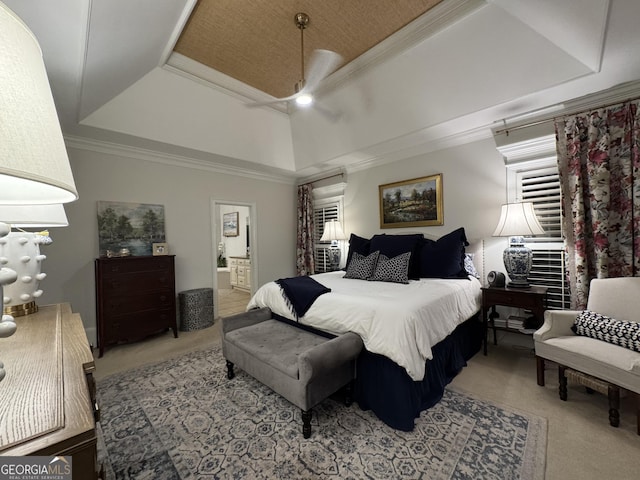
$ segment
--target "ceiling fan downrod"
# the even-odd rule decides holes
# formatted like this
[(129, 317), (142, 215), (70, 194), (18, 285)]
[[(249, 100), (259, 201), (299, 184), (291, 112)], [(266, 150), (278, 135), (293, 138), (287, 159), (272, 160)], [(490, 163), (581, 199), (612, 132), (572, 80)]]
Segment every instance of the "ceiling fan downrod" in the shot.
[(308, 25), (310, 20), (308, 14), (302, 12), (298, 12), (294, 17), (294, 21), (298, 29), (300, 29), (301, 35), (301, 77), (300, 81), (295, 84), (295, 92), (298, 93), (305, 86), (304, 67), (304, 29), (306, 29)]

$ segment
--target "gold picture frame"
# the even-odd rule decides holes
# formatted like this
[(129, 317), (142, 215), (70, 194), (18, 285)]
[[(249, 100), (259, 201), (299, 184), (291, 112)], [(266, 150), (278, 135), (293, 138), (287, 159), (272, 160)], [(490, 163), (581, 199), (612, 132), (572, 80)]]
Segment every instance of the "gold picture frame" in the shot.
[(153, 256), (160, 256), (167, 255), (169, 254), (169, 250), (168, 245), (167, 243), (154, 243), (153, 242), (152, 247)]
[(434, 226), (443, 225), (443, 200), (442, 173), (388, 184), (379, 185), (379, 196), (380, 228), (392, 228)]

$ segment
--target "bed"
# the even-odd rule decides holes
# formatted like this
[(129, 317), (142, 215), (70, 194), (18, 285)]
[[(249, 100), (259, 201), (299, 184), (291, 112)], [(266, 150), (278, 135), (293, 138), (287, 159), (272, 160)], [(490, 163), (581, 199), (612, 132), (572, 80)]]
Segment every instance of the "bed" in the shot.
[(249, 302), (247, 309), (269, 307), (276, 318), (331, 335), (353, 332), (362, 337), (365, 348), (358, 359), (355, 392), (355, 398), (362, 409), (370, 409), (383, 421), (394, 428), (407, 431), (413, 430), (415, 418), (440, 400), (446, 386), (480, 348), (482, 340), (482, 327), (478, 314), (481, 304), (481, 286), (469, 257), (465, 252), (466, 240), (464, 229), (459, 229), (437, 240), (426, 239), (421, 235), (376, 235), (369, 239), (351, 235), (346, 270), (312, 275), (311, 279), (324, 288), (305, 309), (303, 315), (298, 315), (284, 291), (282, 280), (267, 283), (258, 289)]

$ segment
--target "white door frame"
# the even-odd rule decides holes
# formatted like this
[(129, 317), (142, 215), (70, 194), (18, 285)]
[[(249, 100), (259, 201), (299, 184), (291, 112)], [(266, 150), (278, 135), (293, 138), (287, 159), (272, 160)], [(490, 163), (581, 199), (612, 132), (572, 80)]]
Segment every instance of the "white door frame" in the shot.
[(258, 256), (257, 229), (258, 225), (257, 218), (257, 210), (255, 202), (246, 202), (234, 200), (226, 200), (211, 198), (211, 208), (210, 212), (211, 220), (211, 243), (213, 262), (213, 274), (214, 312), (214, 318), (218, 318), (218, 291), (217, 268), (217, 250), (219, 234), (218, 226), (221, 222), (220, 217), (220, 206), (225, 205), (231, 205), (244, 206), (249, 208), (250, 227), (250, 240), (251, 274), (251, 294), (253, 295), (258, 276)]

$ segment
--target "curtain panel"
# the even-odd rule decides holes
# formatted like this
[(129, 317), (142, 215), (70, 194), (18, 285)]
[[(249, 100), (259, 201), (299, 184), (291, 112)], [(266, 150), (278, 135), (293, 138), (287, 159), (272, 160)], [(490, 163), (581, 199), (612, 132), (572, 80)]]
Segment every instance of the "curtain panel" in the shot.
[(314, 251), (314, 225), (312, 185), (307, 184), (298, 186), (297, 193), (297, 212), (298, 216), (297, 227), (297, 252), (296, 269), (299, 276), (315, 274)]
[(556, 121), (557, 149), (563, 207), (563, 227), (567, 251), (568, 272), (571, 291), (571, 306), (575, 309), (586, 309), (590, 280), (596, 278), (638, 276), (640, 264), (640, 149), (640, 128), (639, 99), (571, 116)]

